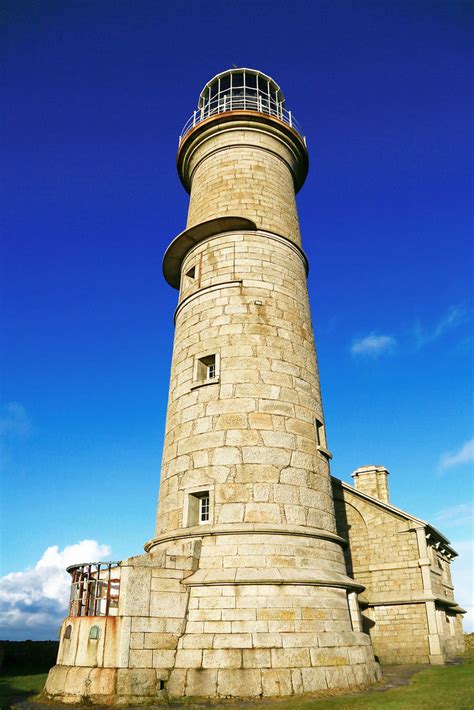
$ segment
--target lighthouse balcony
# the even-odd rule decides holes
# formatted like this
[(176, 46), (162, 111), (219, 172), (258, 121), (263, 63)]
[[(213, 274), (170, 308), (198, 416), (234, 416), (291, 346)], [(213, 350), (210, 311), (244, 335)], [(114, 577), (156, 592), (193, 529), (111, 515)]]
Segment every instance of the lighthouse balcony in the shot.
[(197, 109), (188, 120), (183, 128), (179, 139), (180, 143), (188, 132), (201, 122), (222, 113), (248, 111), (262, 113), (276, 118), (285, 123), (293, 129), (305, 140), (300, 126), (291, 112), (285, 108), (285, 98), (279, 86), (268, 76), (258, 71), (249, 69), (233, 69), (216, 76), (206, 85), (201, 93)]
[(72, 577), (69, 607), (69, 617), (104, 616), (118, 616), (120, 589), (120, 562), (91, 562), (71, 566), (66, 569)]

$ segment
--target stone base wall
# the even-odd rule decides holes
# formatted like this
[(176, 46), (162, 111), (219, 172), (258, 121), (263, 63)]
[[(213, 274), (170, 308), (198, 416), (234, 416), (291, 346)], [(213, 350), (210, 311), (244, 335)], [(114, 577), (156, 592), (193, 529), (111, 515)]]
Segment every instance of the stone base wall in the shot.
[(364, 688), (380, 679), (381, 675), (378, 664), (372, 662), (368, 665), (357, 664), (352, 667), (334, 665), (321, 667), (287, 668), (242, 668), (176, 669), (166, 672), (155, 669), (115, 669), (63, 666), (55, 666), (50, 672), (45, 694), (49, 700), (70, 704), (75, 703), (85, 703), (126, 706), (134, 704), (146, 704), (165, 701), (169, 698), (185, 697), (214, 698), (253, 698), (263, 696), (275, 697), (342, 689)]
[[(192, 696), (211, 698), (278, 696), (368, 686), (381, 676), (374, 658), (369, 636), (361, 631), (359, 613), (353, 602), (355, 595), (348, 578), (340, 574), (341, 581), (325, 582), (317, 580), (315, 570), (269, 569), (218, 569), (199, 566), (201, 547), (200, 540), (169, 542), (155, 547), (152, 553), (125, 561), (121, 568), (122, 584), (118, 617), (67, 618), (63, 624), (57, 664), (49, 673), (44, 695), (54, 701), (111, 704), (129, 704)], [(90, 638), (91, 626), (99, 627), (98, 638)], [(71, 626), (70, 638), (64, 638), (66, 626)], [(246, 581), (237, 581), (240, 574)]]
[(464, 649), (464, 638), (462, 626), (462, 614), (450, 611), (447, 607), (439, 605), (436, 609), (436, 614), (430, 617), (431, 609), (435, 607), (434, 602), (415, 602), (409, 603), (372, 606), (365, 610), (362, 615), (364, 629), (370, 636), (375, 656), (381, 664), (402, 664), (406, 663), (427, 664), (442, 664), (451, 658), (455, 658), (462, 654)]
[(367, 685), (378, 679), (379, 675), (368, 636), (362, 632), (347, 630), (352, 628), (346, 590), (304, 585), (244, 584), (218, 587), (202, 586), (192, 588), (189, 603), (189, 619), (185, 633), (178, 643), (175, 665), (170, 677), (169, 691), (173, 696), (198, 695), (205, 680), (207, 694), (218, 697), (269, 696), (287, 695)]
[(464, 651), (464, 635), (462, 625), (462, 615), (451, 611), (448, 609), (439, 609), (438, 613), (443, 621), (439, 624), (440, 628), (440, 639), (441, 649), (445, 659), (455, 658), (461, 655)]
[(370, 635), (375, 656), (381, 664), (430, 663), (430, 650), (428, 640), (428, 628), (425, 603), (384, 605), (370, 607), (362, 613), (364, 628)]

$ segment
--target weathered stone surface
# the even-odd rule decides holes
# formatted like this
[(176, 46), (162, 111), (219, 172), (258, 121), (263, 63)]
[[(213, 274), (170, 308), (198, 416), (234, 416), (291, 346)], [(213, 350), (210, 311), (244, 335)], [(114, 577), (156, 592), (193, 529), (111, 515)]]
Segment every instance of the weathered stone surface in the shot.
[(186, 695), (190, 696), (211, 697), (216, 695), (217, 689), (217, 670), (205, 669), (207, 670), (190, 670), (187, 672), (186, 687)]
[(156, 688), (156, 670), (148, 668), (146, 669), (119, 669), (117, 672), (117, 678), (116, 689), (117, 695), (121, 697), (126, 696), (141, 696), (145, 697), (154, 695)]
[(293, 691), (291, 679), (291, 671), (278, 669), (279, 670), (265, 669), (262, 670), (262, 683), (263, 695), (268, 696), (286, 696), (291, 695)]
[(71, 667), (68, 666), (55, 665), (49, 672), (44, 691), (52, 696), (62, 694), (65, 688), (67, 675)]
[(220, 696), (227, 697), (251, 697), (261, 695), (262, 689), (261, 674), (259, 670), (241, 669), (237, 671), (231, 670), (220, 670), (218, 674), (218, 692)]

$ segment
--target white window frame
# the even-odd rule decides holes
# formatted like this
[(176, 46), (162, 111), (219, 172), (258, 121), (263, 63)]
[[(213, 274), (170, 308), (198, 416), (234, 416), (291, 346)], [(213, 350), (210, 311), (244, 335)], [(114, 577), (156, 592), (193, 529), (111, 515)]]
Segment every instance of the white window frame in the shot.
[(219, 353), (213, 352), (202, 354), (195, 356), (193, 371), (193, 382), (192, 389), (203, 386), (218, 383), (220, 378), (220, 357)]
[[(193, 527), (201, 525), (208, 525), (213, 523), (214, 507), (214, 490), (212, 485), (202, 486), (185, 489), (183, 519), (184, 527)], [(202, 520), (203, 506), (203, 501), (208, 500), (207, 513), (207, 519)]]

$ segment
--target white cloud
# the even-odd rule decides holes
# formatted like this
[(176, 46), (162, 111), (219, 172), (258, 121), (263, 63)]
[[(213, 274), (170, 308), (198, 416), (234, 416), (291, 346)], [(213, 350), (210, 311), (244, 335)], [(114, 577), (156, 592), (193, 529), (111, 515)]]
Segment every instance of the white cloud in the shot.
[(474, 632), (474, 540), (461, 541), (453, 542), (454, 549), (459, 553), (459, 557), (454, 560), (452, 564), (452, 574), (456, 600), (460, 606), (466, 609), (467, 613), (464, 617), (463, 625), (465, 633), (470, 633)]
[(474, 461), (474, 438), (467, 441), (456, 451), (442, 454), (439, 461), (439, 470), (443, 472), (453, 467), (469, 463)]
[(361, 355), (373, 357), (378, 357), (383, 354), (387, 354), (393, 352), (397, 344), (396, 340), (393, 336), (385, 335), (379, 335), (372, 333), (362, 338), (354, 341), (351, 347), (351, 351), (353, 355)]
[(31, 426), (30, 421), (24, 406), (17, 402), (10, 402), (5, 405), (1, 414), (0, 415), (0, 435), (4, 437), (25, 437), (29, 435), (31, 431)]
[(70, 587), (70, 577), (65, 567), (76, 563), (108, 559), (112, 550), (109, 546), (100, 544), (94, 540), (84, 540), (79, 543), (67, 546), (61, 551), (56, 545), (48, 548), (33, 568), (29, 568), (23, 571), (10, 573), (0, 579), (0, 625), (3, 637), (14, 640), (56, 638), (59, 625), (66, 614)]
[(416, 322), (414, 328), (415, 344), (418, 349), (441, 338), (445, 333), (457, 327), (466, 321), (468, 317), (466, 310), (463, 306), (451, 306), (448, 310), (445, 315), (441, 317), (439, 321), (430, 328), (424, 328), (419, 321)]
[(474, 507), (473, 503), (462, 503), (441, 510), (433, 516), (433, 521), (435, 526), (444, 525), (451, 527), (458, 527), (463, 525), (472, 523), (474, 519)]

